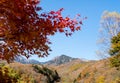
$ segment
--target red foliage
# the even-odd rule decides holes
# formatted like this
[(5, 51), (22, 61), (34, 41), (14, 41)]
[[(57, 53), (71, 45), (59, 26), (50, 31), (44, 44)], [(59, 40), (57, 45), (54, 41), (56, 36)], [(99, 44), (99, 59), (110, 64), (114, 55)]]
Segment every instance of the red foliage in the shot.
[[(44, 13), (38, 14), (37, 11), (38, 13), (41, 9), (41, 7), (38, 7), (39, 0), (0, 0), (0, 35), (1, 41), (3, 41), (5, 42), (0, 45), (0, 58), (7, 60), (7, 61), (12, 60), (13, 60), (15, 56), (23, 55), (24, 56), (28, 57), (34, 54), (36, 54), (40, 57), (43, 57), (48, 55), (49, 54), (48, 52), (50, 49), (48, 45), (50, 44), (50, 42), (48, 38), (48, 36), (53, 35), (57, 32), (64, 33), (66, 34), (66, 36), (70, 35), (76, 30), (80, 30), (80, 26), (82, 23), (81, 19), (80, 21), (79, 21), (75, 19), (71, 19), (68, 17), (62, 17), (61, 13), (63, 10), (63, 8), (62, 8), (57, 11), (52, 11), (48, 13)], [(79, 14), (78, 17), (80, 16)]]

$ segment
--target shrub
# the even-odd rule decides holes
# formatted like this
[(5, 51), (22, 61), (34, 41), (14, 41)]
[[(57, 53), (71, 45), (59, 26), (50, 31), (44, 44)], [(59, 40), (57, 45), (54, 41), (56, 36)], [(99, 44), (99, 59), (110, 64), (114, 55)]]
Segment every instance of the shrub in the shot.
[(20, 77), (18, 73), (11, 68), (7, 66), (3, 66), (1, 67), (0, 68), (0, 83), (17, 83), (17, 81)]
[(117, 55), (112, 57), (108, 60), (110, 60), (110, 64), (112, 67), (116, 67), (117, 71), (118, 70), (120, 69), (120, 55)]
[(43, 67), (36, 66), (38, 65), (33, 65), (35, 71), (41, 74), (42, 74), (47, 77), (47, 83), (52, 83), (59, 82), (60, 81), (60, 77), (55, 69), (55, 71), (53, 71), (51, 70), (46, 67), (42, 66)]

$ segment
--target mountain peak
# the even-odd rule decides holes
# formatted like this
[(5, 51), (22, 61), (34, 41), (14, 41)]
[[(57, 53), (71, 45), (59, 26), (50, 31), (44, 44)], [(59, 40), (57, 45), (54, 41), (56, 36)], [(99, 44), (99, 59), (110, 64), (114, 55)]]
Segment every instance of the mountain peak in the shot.
[(69, 56), (65, 55), (60, 55), (62, 56), (58, 56), (56, 57), (52, 60), (46, 62), (45, 64), (51, 64), (56, 65), (60, 65), (71, 61), (74, 60), (79, 59), (77, 58), (73, 58)]

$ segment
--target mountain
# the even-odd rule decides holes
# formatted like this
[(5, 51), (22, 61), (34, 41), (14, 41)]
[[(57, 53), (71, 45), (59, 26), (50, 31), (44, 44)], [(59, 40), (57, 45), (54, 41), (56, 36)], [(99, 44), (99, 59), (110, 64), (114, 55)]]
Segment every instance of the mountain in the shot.
[(73, 58), (69, 56), (63, 55), (56, 57), (53, 59), (44, 63), (44, 64), (51, 65), (59, 65), (64, 64), (70, 62), (74, 60), (78, 60), (78, 58)]
[[(39, 71), (34, 70), (33, 65), (35, 68), (35, 65), (31, 64), (23, 64), (15, 62), (13, 63), (7, 64), (5, 65), (9, 66), (21, 74), (23, 75), (20, 75), (24, 81), (29, 80), (31, 80), (32, 81), (28, 83), (48, 83), (46, 81), (46, 76), (41, 74), (38, 72), (45, 73), (49, 73), (49, 74), (46, 75), (48, 76), (51, 78), (50, 74), (51, 75), (54, 75), (52, 76), (55, 77), (54, 74), (59, 75), (61, 79), (60, 82), (55, 82), (58, 83), (120, 83), (120, 70), (118, 70), (114, 67), (111, 67), (109, 62), (109, 58), (107, 59), (95, 61), (86, 61), (76, 58), (72, 58), (68, 56), (64, 55), (60, 55), (62, 56), (59, 56), (54, 59), (49, 61), (42, 65), (38, 64), (36, 65), (40, 67), (39, 70)], [(24, 60), (22, 57), (21, 60), (22, 61), (24, 62)], [(54, 82), (49, 82), (49, 83), (53, 83)], [(26, 77), (28, 78), (30, 79), (26, 79)], [(51, 74), (52, 71), (53, 74), (52, 74)], [(50, 65), (45, 65), (48, 64)], [(6, 68), (1, 68), (4, 69)], [(13, 73), (15, 72), (10, 72)], [(2, 65), (1, 63), (0, 65)], [(56, 72), (57, 70), (57, 74)], [(19, 59), (20, 61), (20, 58)], [(48, 68), (45, 68), (46, 67)], [(45, 72), (44, 71), (45, 69)], [(34, 79), (34, 82), (33, 81)]]
[(40, 62), (34, 59), (26, 59), (26, 58), (22, 56), (16, 57), (14, 61), (17, 62), (19, 62), (23, 64), (37, 64), (50, 65), (57, 65), (55, 66), (59, 65), (71, 62), (71, 61), (75, 62), (73, 61), (77, 61), (75, 60), (82, 62), (80, 63), (86, 62), (90, 62), (90, 60), (83, 59), (75, 58), (65, 55), (60, 55), (62, 56), (58, 56), (51, 60), (44, 62)]
[(15, 59), (16, 62), (19, 62), (23, 64), (40, 64), (42, 63), (38, 61), (33, 59), (27, 59), (21, 56), (17, 57)]

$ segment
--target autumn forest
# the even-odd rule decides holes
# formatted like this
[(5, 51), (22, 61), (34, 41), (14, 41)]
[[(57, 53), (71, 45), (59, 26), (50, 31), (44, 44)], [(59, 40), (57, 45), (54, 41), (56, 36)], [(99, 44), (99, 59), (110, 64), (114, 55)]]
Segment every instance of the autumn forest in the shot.
[[(86, 60), (79, 58), (75, 58), (64, 54), (56, 57), (54, 59), (44, 62), (40, 62), (29, 58), (36, 56), (40, 58), (45, 58), (50, 56), (51, 51), (54, 51), (51, 46), (51, 44), (54, 45), (50, 39), (50, 37), (54, 36), (58, 34), (62, 34), (67, 38), (72, 36), (76, 33), (78, 32), (82, 33), (82, 28), (84, 31), (84, 25), (89, 18), (89, 16), (83, 16), (80, 14), (75, 14), (75, 17), (66, 16), (61, 12), (65, 11), (64, 8), (60, 8), (57, 10), (52, 10), (48, 12), (43, 12), (45, 11), (41, 5), (41, 0), (0, 0), (0, 83), (120, 83), (120, 13), (115, 11), (104, 11), (101, 15), (100, 20), (99, 37), (97, 41), (99, 45), (99, 50), (95, 53), (100, 57), (102, 57), (102, 59), (96, 60)], [(62, 40), (59, 41), (62, 42)], [(88, 47), (83, 47), (86, 48)]]

